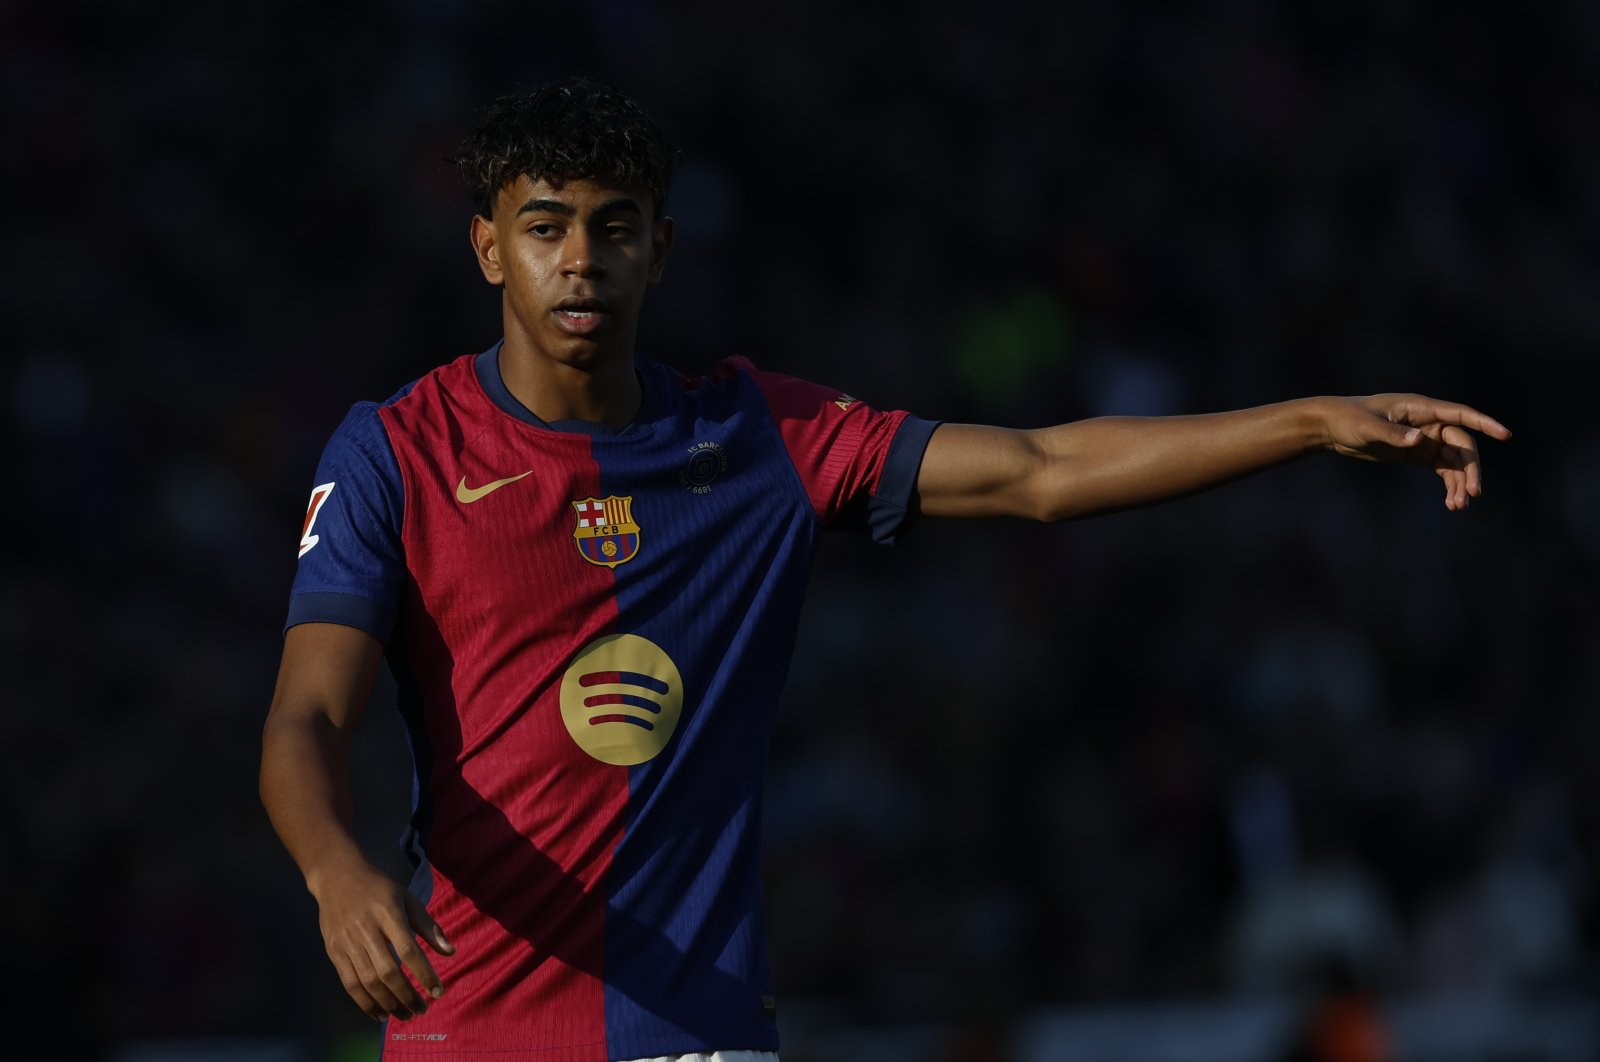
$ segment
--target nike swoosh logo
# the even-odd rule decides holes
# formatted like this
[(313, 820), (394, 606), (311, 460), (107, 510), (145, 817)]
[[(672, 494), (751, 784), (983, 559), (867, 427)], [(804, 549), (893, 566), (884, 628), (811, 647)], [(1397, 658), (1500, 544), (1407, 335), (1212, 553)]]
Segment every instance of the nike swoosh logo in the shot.
[(493, 481), (478, 487), (468, 488), (465, 475), (458, 483), (455, 494), (458, 501), (464, 504), (474, 503), (496, 490), (504, 486), (517, 481), (531, 474), (532, 469), (521, 474)]

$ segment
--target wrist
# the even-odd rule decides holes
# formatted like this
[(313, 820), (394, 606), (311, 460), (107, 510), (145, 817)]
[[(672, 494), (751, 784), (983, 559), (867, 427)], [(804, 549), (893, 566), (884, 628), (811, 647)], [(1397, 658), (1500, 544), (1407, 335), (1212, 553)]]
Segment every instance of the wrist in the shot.
[(1334, 426), (1344, 400), (1336, 397), (1325, 396), (1298, 400), (1301, 407), (1300, 429), (1304, 452), (1333, 450), (1337, 447)]
[(302, 867), (303, 878), (308, 892), (320, 902), (328, 889), (335, 884), (370, 871), (370, 866), (358, 847), (350, 844), (306, 862)]

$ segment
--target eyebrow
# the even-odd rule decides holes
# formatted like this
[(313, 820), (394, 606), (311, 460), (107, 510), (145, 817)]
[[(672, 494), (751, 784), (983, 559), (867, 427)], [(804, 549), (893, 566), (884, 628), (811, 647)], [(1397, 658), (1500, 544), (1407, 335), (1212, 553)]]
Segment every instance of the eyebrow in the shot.
[[(575, 216), (576, 210), (569, 204), (556, 200), (545, 198), (534, 198), (523, 204), (517, 212), (518, 217), (526, 213), (546, 212), (568, 217)], [(608, 213), (629, 212), (643, 217), (643, 210), (632, 197), (620, 197), (606, 202), (595, 209), (594, 214), (599, 215)]]

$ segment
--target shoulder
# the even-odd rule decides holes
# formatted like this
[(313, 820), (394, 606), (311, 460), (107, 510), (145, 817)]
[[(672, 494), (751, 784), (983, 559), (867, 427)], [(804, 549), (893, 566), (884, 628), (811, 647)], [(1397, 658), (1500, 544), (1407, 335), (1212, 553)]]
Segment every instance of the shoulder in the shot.
[(318, 484), (313, 493), (313, 507), (319, 509), (331, 493), (337, 506), (361, 502), (371, 507), (397, 508), (396, 502), (403, 488), (395, 448), (380, 415), (384, 403), (364, 401), (353, 405), (329, 439), (318, 464), (317, 475)]
[(732, 372), (749, 381), (749, 386), (760, 394), (773, 417), (780, 420), (798, 420), (834, 419), (858, 406), (857, 400), (836, 388), (799, 377), (759, 368), (746, 358), (736, 357), (724, 363)]
[(400, 488), (399, 459), (410, 443), (427, 434), (427, 426), (441, 419), (430, 411), (449, 401), (448, 394), (461, 392), (469, 381), (463, 379), (463, 372), (470, 377), (472, 356), (466, 355), (409, 382), (381, 401), (361, 401), (354, 403), (329, 438), (318, 469), (321, 479), (343, 478), (387, 491)]
[(688, 373), (639, 355), (636, 359), (636, 366), (641, 373), (649, 373), (656, 382), (672, 391), (692, 394), (710, 390), (725, 389), (740, 384), (739, 368), (753, 368), (747, 359), (742, 357), (732, 357), (722, 360), (709, 372), (697, 375)]
[(722, 360), (708, 372), (701, 375), (689, 375), (655, 363), (648, 363), (665, 385), (680, 393), (703, 402), (721, 397), (731, 401), (754, 402), (770, 412), (792, 415), (805, 411), (820, 412), (827, 404), (837, 404), (840, 409), (854, 400), (835, 389), (796, 377), (759, 368), (751, 359), (743, 356), (732, 356)]
[(464, 410), (476, 410), (491, 403), (478, 378), (476, 365), (479, 355), (465, 354), (406, 384), (382, 402), (358, 404), (357, 408), (371, 407), (374, 421), (386, 428), (392, 439), (426, 436), (443, 424), (459, 421)]
[(749, 363), (743, 358), (726, 358), (706, 373), (692, 374), (639, 355), (635, 360), (636, 369), (645, 384), (646, 402), (664, 416), (722, 419), (744, 412), (759, 412), (761, 405), (757, 390), (747, 373), (740, 370)]

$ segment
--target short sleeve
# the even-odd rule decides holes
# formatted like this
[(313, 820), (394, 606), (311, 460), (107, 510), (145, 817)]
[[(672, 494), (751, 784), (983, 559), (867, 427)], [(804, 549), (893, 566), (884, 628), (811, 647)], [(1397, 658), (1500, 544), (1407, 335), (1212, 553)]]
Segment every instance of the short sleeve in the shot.
[(285, 628), (307, 622), (333, 622), (362, 629), (386, 644), (391, 633), (406, 573), (401, 534), (404, 491), (399, 467), (375, 403), (356, 404), (332, 436), (320, 460), (299, 543), (299, 558)]
[(730, 360), (762, 393), (782, 441), (818, 516), (827, 527), (867, 531), (875, 541), (891, 544), (913, 514), (912, 500), (923, 454), (937, 422), (924, 420), (903, 411), (880, 411), (840, 391), (796, 378), (759, 370), (743, 358)]

